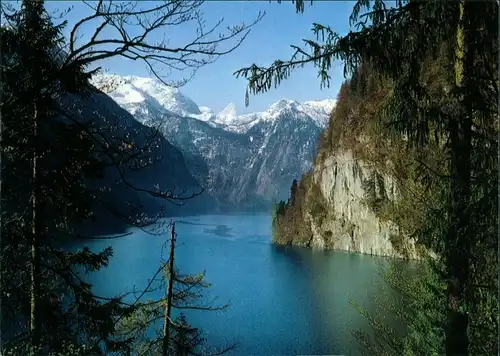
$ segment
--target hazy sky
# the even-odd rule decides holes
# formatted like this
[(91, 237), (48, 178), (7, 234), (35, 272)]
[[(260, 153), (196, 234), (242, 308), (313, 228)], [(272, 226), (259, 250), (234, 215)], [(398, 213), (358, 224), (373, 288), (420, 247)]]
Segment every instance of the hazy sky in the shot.
[[(242, 22), (249, 23), (258, 15), (259, 10), (266, 12), (266, 16), (253, 29), (242, 45), (233, 52), (221, 58), (216, 62), (199, 70), (195, 78), (181, 88), (182, 92), (191, 98), (200, 106), (207, 106), (217, 112), (230, 103), (234, 103), (239, 113), (264, 110), (271, 104), (282, 98), (292, 99), (301, 102), (308, 100), (335, 98), (343, 78), (341, 65), (337, 64), (331, 71), (332, 80), (329, 88), (321, 89), (316, 69), (311, 66), (297, 70), (292, 78), (282, 83), (280, 87), (267, 93), (251, 97), (249, 107), (245, 109), (244, 98), (246, 79), (235, 79), (233, 72), (238, 69), (252, 64), (267, 65), (276, 59), (289, 59), (293, 51), (290, 44), (299, 44), (303, 38), (314, 39), (311, 30), (313, 22), (329, 25), (338, 33), (343, 34), (348, 31), (348, 18), (354, 3), (350, 1), (314, 1), (312, 7), (307, 1), (306, 10), (303, 14), (296, 14), (294, 5), (285, 1), (281, 4), (265, 1), (229, 1), (208, 1), (201, 7), (208, 27), (224, 17), (224, 26), (238, 24)], [(109, 72), (124, 75), (148, 76), (148, 72), (144, 63), (118, 58), (100, 64)], [(69, 27), (82, 17), (90, 14), (89, 9), (83, 3), (72, 1), (46, 1), (48, 11), (67, 8), (70, 4), (74, 8), (66, 17), (69, 23)], [(185, 43), (192, 35), (192, 29), (171, 27), (174, 32), (167, 34), (174, 44)]]

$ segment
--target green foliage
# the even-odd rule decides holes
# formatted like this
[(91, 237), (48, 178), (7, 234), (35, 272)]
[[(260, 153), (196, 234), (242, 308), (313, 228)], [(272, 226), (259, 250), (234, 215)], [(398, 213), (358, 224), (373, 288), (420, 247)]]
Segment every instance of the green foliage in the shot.
[(387, 284), (381, 287), (380, 295), (374, 297), (379, 308), (378, 312), (382, 313), (390, 318), (392, 325), (398, 325), (394, 329), (377, 315), (371, 313), (351, 299), (351, 304), (363, 315), (367, 318), (373, 332), (365, 333), (358, 330), (353, 331), (356, 338), (362, 347), (363, 353), (367, 355), (399, 355), (414, 356), (426, 354), (435, 356), (444, 354), (444, 336), (443, 323), (446, 313), (444, 306), (446, 285), (440, 281), (436, 272), (437, 265), (431, 260), (419, 261), (418, 270), (409, 271), (407, 265), (402, 264), (398, 261), (393, 260), (388, 267), (380, 267), (380, 273)]
[(309, 208), (305, 206), (306, 202), (306, 195), (311, 182), (311, 174), (310, 172), (303, 175), (298, 183), (292, 183), (294, 195), (293, 204), (290, 198), (287, 203), (282, 201), (275, 205), (272, 223), (273, 237), (274, 244), (285, 245), (293, 243), (307, 245), (310, 243), (312, 236), (310, 225), (304, 221), (304, 215)]
[(328, 214), (328, 207), (327, 202), (324, 196), (318, 183), (312, 183), (308, 191), (308, 209), (310, 213), (314, 218), (320, 224), (327, 218)]
[(404, 256), (408, 257), (408, 254), (405, 248), (405, 237), (401, 234), (391, 234), (389, 238), (391, 244), (395, 250), (396, 251)]
[[(91, 218), (94, 193), (88, 188), (88, 179), (99, 175), (104, 167), (90, 155), (93, 143), (91, 138), (83, 134), (82, 127), (65, 123), (60, 114), (69, 108), (63, 106), (59, 99), (65, 92), (81, 93), (86, 75), (77, 68), (72, 71), (61, 71), (55, 55), (62, 44), (62, 26), (54, 26), (45, 12), (42, 1), (25, 1), (21, 10), (8, 17), (12, 27), (2, 27), (3, 56), (2, 67), (2, 207), (2, 281), (1, 286), (3, 331), (9, 330), (9, 337), (2, 340), (6, 349), (24, 348), (31, 343), (27, 333), (30, 328), (34, 343), (42, 345), (43, 352), (67, 353), (66, 344), (77, 346), (95, 338), (106, 339), (113, 330), (112, 317), (121, 311), (115, 300), (109, 303), (97, 300), (91, 291), (91, 286), (83, 282), (75, 270), (78, 265), (93, 271), (107, 265), (112, 252), (109, 248), (99, 253), (92, 253), (87, 249), (69, 254), (58, 246), (71, 231), (70, 226)], [(34, 249), (38, 251), (36, 259), (31, 257)], [(31, 265), (31, 273), (25, 268)], [(33, 317), (27, 318), (34, 309)]]
[[(115, 352), (129, 355), (146, 327), (142, 320), (161, 310), (139, 302), (128, 305), (122, 295), (106, 298), (94, 295), (91, 286), (83, 281), (79, 271), (95, 271), (107, 266), (113, 251), (109, 248), (95, 254), (87, 248), (71, 253), (61, 247), (73, 236), (82, 237), (78, 230), (81, 225), (91, 223), (97, 206), (102, 207), (129, 225), (139, 227), (156, 221), (157, 216), (150, 216), (137, 204), (109, 199), (111, 189), (103, 178), (112, 170), (116, 171), (115, 180), (131, 189), (166, 201), (185, 200), (190, 197), (180, 197), (171, 190), (162, 191), (137, 188), (125, 178), (124, 169), (138, 171), (155, 162), (151, 154), (155, 147), (157, 131), (153, 130), (145, 145), (139, 148), (131, 134), (119, 135), (121, 123), (113, 124), (99, 112), (99, 125), (91, 121), (75, 103), (90, 94), (97, 94), (87, 81), (96, 70), (86, 71), (86, 66), (106, 58), (121, 56), (144, 61), (158, 78), (155, 62), (179, 69), (197, 69), (239, 46), (253, 24), (226, 28), (229, 32), (214, 39), (209, 49), (199, 38), (186, 45), (184, 53), (175, 59), (168, 45), (147, 43), (144, 36), (169, 25), (179, 25), (199, 17), (197, 10), (201, 3), (161, 2), (146, 10), (130, 4), (87, 4), (96, 13), (77, 22), (66, 43), (62, 31), (66, 23), (55, 25), (41, 0), (29, 1), (22, 1), (20, 10), (2, 5), (1, 101), (2, 121), (2, 232), (0, 296), (2, 300), (2, 352), (21, 354), (76, 354), (97, 355)], [(198, 297), (199, 288), (209, 287), (200, 276), (179, 277), (178, 283), (187, 287), (177, 292), (177, 307), (182, 308)], [(82, 26), (90, 30), (88, 22), (98, 23), (88, 42), (76, 41), (75, 35)], [(118, 328), (121, 322), (135, 315), (139, 326), (124, 336)], [(129, 36), (126, 30), (131, 21), (142, 22), (143, 36)], [(217, 25), (205, 32), (204, 21), (197, 21), (201, 32), (213, 33)], [(106, 26), (118, 30), (115, 38), (102, 38), (101, 34), (112, 37)], [(232, 41), (236, 43), (219, 51), (216, 44)], [(186, 320), (182, 317), (179, 322), (186, 327)], [(192, 343), (197, 340), (193, 337), (187, 337)], [(179, 21), (169, 21), (174, 17), (179, 17)], [(254, 23), (262, 19), (260, 14)]]
[[(494, 270), (498, 269), (497, 230), (498, 199), (489, 198), (498, 195), (494, 172), (498, 172), (496, 156), (498, 127), (498, 42), (490, 39), (498, 37), (498, 4), (493, 2), (482, 3), (438, 1), (398, 1), (391, 9), (381, 0), (356, 2), (350, 20), (356, 29), (341, 37), (328, 26), (315, 24), (313, 30), (316, 40), (304, 40), (304, 47), (295, 46), (295, 53), (289, 61), (278, 60), (267, 68), (254, 65), (234, 73), (248, 78), (248, 89), (254, 94), (267, 91), (289, 77), (294, 69), (309, 63), (318, 68), (321, 85), (328, 84), (328, 70), (335, 60), (343, 60), (345, 74), (351, 74), (350, 81), (343, 85), (339, 94), (340, 98), (321, 147), (319, 159), (325, 159), (335, 148), (335, 144), (352, 149), (358, 157), (371, 162), (383, 173), (388, 173), (398, 179), (398, 199), (394, 203), (368, 197), (368, 203), (375, 207), (380, 217), (394, 219), (402, 229), (437, 254), (434, 264), (422, 278), (424, 289), (421, 293), (413, 293), (414, 301), (409, 304), (415, 315), (416, 324), (405, 318), (410, 331), (403, 340), (375, 319), (370, 319), (384, 344), (365, 342), (374, 354), (400, 354), (402, 349), (408, 355), (431, 354), (497, 354), (498, 311), (491, 304), (498, 286)], [(390, 84), (377, 91), (377, 81), (360, 81), (359, 75), (365, 67), (371, 68)], [(369, 100), (372, 96), (380, 94), (383, 100)], [(368, 92), (369, 98), (355, 97)]]
[(291, 186), (290, 193), (290, 201), (289, 201), (292, 206), (296, 205), (295, 204), (296, 197), (297, 191), (297, 181), (298, 180), (294, 179)]
[[(50, 351), (46, 356), (83, 356), (88, 354), (89, 350), (85, 345), (80, 346), (70, 343), (63, 342), (59, 350), (57, 351)], [(3, 354), (6, 356), (11, 356), (28, 355), (31, 349), (25, 345), (23, 346), (16, 346), (8, 350)], [(34, 350), (39, 354), (43, 352), (40, 347)]]
[(273, 207), (272, 216), (272, 227), (273, 237), (274, 241), (279, 239), (278, 235), (279, 231), (278, 227), (279, 225), (280, 219), (282, 219), (286, 212), (287, 203), (283, 201), (278, 202), (280, 203), (275, 203)]
[[(401, 230), (403, 235), (418, 238), (422, 235), (417, 233), (428, 220), (427, 211), (438, 208), (442, 197), (440, 192), (444, 187), (443, 182), (434, 178), (436, 173), (445, 176), (448, 172), (443, 169), (445, 161), (445, 150), (433, 141), (427, 148), (416, 149), (408, 146), (406, 137), (398, 133), (383, 114), (383, 110), (391, 99), (392, 88), (391, 81), (381, 76), (368, 63), (358, 67), (353, 77), (342, 84), (337, 99), (337, 103), (321, 144), (325, 156), (317, 158), (316, 164), (321, 164), (328, 156), (335, 155), (339, 150), (351, 150), (355, 158), (372, 168), (371, 176), (361, 177), (366, 194), (365, 202), (381, 221), (393, 221)], [(440, 90), (439, 81), (446, 72), (438, 67), (443, 63), (439, 62), (428, 66), (431, 75), (425, 77), (426, 84)], [(394, 186), (384, 186), (384, 176), (390, 176), (394, 181)], [(427, 240), (417, 240), (422, 243), (427, 243)], [(405, 245), (397, 243), (399, 247)]]
[(174, 355), (192, 355), (196, 353), (198, 348), (206, 341), (201, 335), (200, 331), (196, 328), (192, 328), (190, 324), (188, 324), (186, 317), (183, 313), (179, 313), (181, 314), (175, 319), (174, 324), (177, 325), (172, 336), (173, 344), (173, 351), (172, 349)]
[[(114, 341), (120, 343), (129, 340), (131, 349), (138, 355), (157, 355), (162, 354), (163, 348), (162, 342), (164, 337), (163, 328), (159, 327), (165, 319), (165, 312), (168, 296), (153, 300), (148, 297), (153, 292), (159, 290), (167, 290), (168, 281), (170, 277), (167, 272), (168, 266), (168, 261), (161, 265), (151, 280), (150, 284), (136, 299), (131, 305), (130, 312), (121, 316), (118, 320), (116, 331), (113, 336)], [(211, 305), (203, 302), (203, 292), (211, 286), (205, 280), (205, 272), (191, 275), (181, 275), (177, 269), (173, 276), (172, 310), (190, 310), (224, 311), (229, 305)], [(204, 355), (221, 354), (235, 347), (235, 345), (228, 345), (217, 349), (206, 347), (206, 340), (199, 329), (190, 326), (185, 315), (181, 313), (173, 321), (169, 323), (170, 335), (168, 355)], [(166, 273), (164, 279), (157, 278), (162, 272)]]
[[(108, 200), (109, 187), (102, 180), (111, 167), (119, 172), (126, 167), (135, 170), (145, 168), (151, 161), (149, 156), (156, 132), (152, 131), (145, 146), (136, 145), (132, 137), (120, 137), (117, 129), (104, 118), (100, 125), (80, 116), (71, 99), (79, 99), (93, 92), (87, 81), (90, 74), (70, 61), (65, 62), (58, 56), (65, 44), (61, 32), (63, 26), (54, 26), (41, 1), (24, 1), (21, 10), (7, 16), (11, 26), (1, 28), (3, 46), (1, 66), (2, 74), (1, 90), (2, 130), (2, 235), (0, 295), (2, 299), (2, 351), (18, 354), (55, 354), (75, 354), (80, 352), (92, 355), (114, 352), (129, 354), (145, 331), (137, 327), (123, 336), (118, 328), (121, 321), (136, 314), (152, 316), (141, 303), (129, 304), (124, 302), (124, 295), (106, 298), (95, 295), (90, 284), (84, 282), (81, 272), (96, 271), (107, 266), (113, 253), (111, 247), (99, 252), (92, 252), (86, 247), (73, 253), (61, 247), (71, 237), (81, 237), (77, 228), (83, 223), (91, 223), (97, 204), (103, 206), (132, 226), (139, 226), (156, 220), (139, 210), (139, 220), (134, 219), (135, 212), (143, 207), (134, 205), (129, 212), (121, 200), (117, 206)], [(190, 291), (182, 292), (177, 301), (181, 306), (197, 296), (198, 288), (208, 286), (196, 276), (183, 279), (182, 283), (190, 286)], [(168, 199), (171, 195), (153, 192), (157, 197)], [(38, 253), (36, 259), (32, 257), (34, 248)], [(123, 151), (124, 146), (134, 149)], [(131, 190), (138, 189), (130, 183)]]

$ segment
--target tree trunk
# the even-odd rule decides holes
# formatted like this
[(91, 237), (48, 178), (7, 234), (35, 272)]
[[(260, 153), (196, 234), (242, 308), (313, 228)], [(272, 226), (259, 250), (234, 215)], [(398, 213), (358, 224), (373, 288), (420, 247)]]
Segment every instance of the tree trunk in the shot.
[(30, 273), (31, 284), (30, 293), (30, 325), (31, 347), (30, 353), (34, 356), (38, 353), (37, 349), (40, 345), (40, 312), (39, 308), (40, 292), (40, 252), (38, 235), (40, 234), (40, 217), (37, 199), (39, 196), (38, 157), (37, 139), (38, 131), (38, 111), (36, 105), (33, 118), (34, 131), (33, 129), (34, 139), (34, 148), (32, 162), (32, 220), (31, 250)]
[(450, 356), (461, 355), (468, 355), (468, 317), (467, 310), (470, 304), (468, 300), (468, 285), (472, 234), (470, 214), (470, 200), (471, 196), (470, 179), (471, 170), (472, 118), (471, 101), (468, 94), (468, 82), (472, 65), (470, 51), (468, 47), (469, 28), (466, 2), (462, 0), (459, 5), (460, 15), (457, 31), (457, 48), (455, 66), (455, 82), (459, 98), (460, 114), (450, 122), (451, 158), (451, 199), (446, 254), (446, 263), (448, 271), (448, 309), (448, 327), (446, 331), (446, 354)]
[(175, 238), (175, 223), (172, 223), (171, 234), (171, 241), (169, 263), (168, 268), (169, 280), (168, 284), (167, 301), (165, 309), (164, 328), (163, 349), (162, 347), (163, 356), (167, 356), (168, 352), (170, 333), (171, 306), (172, 304), (172, 293), (174, 278), (174, 260)]

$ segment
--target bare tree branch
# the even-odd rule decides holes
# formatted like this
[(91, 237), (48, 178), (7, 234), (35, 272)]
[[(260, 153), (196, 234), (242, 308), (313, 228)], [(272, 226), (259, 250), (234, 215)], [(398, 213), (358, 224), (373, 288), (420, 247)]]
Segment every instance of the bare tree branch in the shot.
[[(165, 84), (172, 86), (181, 86), (191, 79), (196, 70), (216, 60), (221, 56), (230, 53), (240, 46), (249, 33), (251, 28), (262, 19), (265, 14), (260, 12), (250, 24), (241, 24), (227, 27), (220, 33), (223, 18), (207, 28), (200, 9), (205, 1), (195, 0), (186, 1), (176, 0), (157, 1), (152, 5), (143, 6), (144, 2), (119, 2), (102, 0), (97, 2), (84, 1), (86, 5), (93, 10), (93, 14), (82, 19), (73, 26), (69, 36), (69, 52), (63, 66), (76, 66), (83, 67), (104, 59), (119, 56), (132, 60), (143, 61), (151, 74)], [(194, 26), (195, 34), (183, 45), (171, 45), (165, 35), (171, 32), (171, 27)], [(98, 23), (92, 31), (89, 40), (81, 43), (77, 40), (78, 32), (96, 22)], [(172, 70), (179, 71), (190, 70), (189, 74), (179, 81), (168, 80), (167, 76)], [(155, 41), (151, 37), (163, 34), (163, 40)], [(132, 30), (141, 29), (138, 35), (131, 35)], [(108, 34), (113, 29), (114, 37)], [(106, 38), (100, 36), (106, 31)]]

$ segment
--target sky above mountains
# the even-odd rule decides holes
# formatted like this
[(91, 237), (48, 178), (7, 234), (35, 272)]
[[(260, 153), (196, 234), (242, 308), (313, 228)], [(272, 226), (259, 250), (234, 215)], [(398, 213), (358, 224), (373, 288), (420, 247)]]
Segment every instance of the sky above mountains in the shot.
[[(223, 31), (226, 26), (252, 22), (258, 15), (259, 11), (265, 11), (266, 15), (253, 29), (242, 45), (233, 52), (218, 59), (218, 61), (199, 70), (194, 78), (182, 88), (182, 92), (201, 106), (207, 106), (217, 112), (223, 109), (230, 102), (234, 103), (236, 111), (241, 114), (265, 110), (273, 103), (282, 98), (292, 99), (301, 102), (311, 100), (334, 99), (343, 80), (343, 69), (340, 63), (336, 64), (330, 73), (332, 78), (329, 88), (320, 89), (320, 82), (317, 76), (317, 71), (311, 66), (297, 70), (290, 80), (282, 82), (281, 86), (267, 93), (251, 97), (249, 107), (245, 108), (244, 99), (246, 79), (235, 79), (233, 72), (252, 63), (259, 65), (268, 65), (277, 59), (288, 60), (293, 53), (292, 44), (299, 45), (302, 39), (314, 39), (311, 29), (314, 22), (331, 26), (338, 34), (345, 34), (349, 29), (348, 19), (354, 2), (348, 1), (314, 1), (312, 7), (307, 1), (306, 10), (303, 14), (296, 14), (294, 5), (286, 1), (280, 4), (266, 1), (207, 1), (201, 8), (208, 27), (224, 17)], [(99, 64), (107, 71), (121, 75), (149, 76), (147, 69), (143, 63), (135, 62), (122, 58), (115, 58)], [(67, 9), (70, 5), (74, 8), (65, 16), (69, 30), (75, 22), (92, 12), (84, 3), (71, 1), (47, 1), (46, 5), (49, 12)], [(175, 33), (167, 34), (174, 44), (184, 43), (192, 37), (193, 28), (185, 27), (172, 27)], [(159, 39), (165, 34), (157, 34)], [(85, 36), (84, 28), (81, 36)]]

